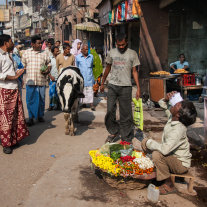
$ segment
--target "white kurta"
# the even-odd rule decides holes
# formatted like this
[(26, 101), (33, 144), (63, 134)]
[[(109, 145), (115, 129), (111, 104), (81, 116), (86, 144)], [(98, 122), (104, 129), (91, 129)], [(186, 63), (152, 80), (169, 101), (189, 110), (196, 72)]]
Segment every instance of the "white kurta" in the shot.
[(94, 95), (93, 91), (93, 87), (84, 87), (83, 94), (84, 92), (85, 98), (80, 99), (80, 103), (85, 104), (89, 104), (93, 103)]

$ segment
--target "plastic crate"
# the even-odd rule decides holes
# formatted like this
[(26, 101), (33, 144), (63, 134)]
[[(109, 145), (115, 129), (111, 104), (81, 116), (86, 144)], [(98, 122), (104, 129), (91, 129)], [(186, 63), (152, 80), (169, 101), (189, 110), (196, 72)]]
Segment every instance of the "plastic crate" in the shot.
[(184, 86), (188, 86), (195, 85), (195, 74), (183, 74), (182, 81), (182, 85)]

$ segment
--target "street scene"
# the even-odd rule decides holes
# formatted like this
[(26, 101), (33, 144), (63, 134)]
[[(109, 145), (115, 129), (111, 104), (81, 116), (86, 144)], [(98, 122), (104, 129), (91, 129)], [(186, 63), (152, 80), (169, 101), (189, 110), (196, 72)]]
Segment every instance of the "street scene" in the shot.
[(24, 206), (22, 207), (115, 206), (183, 207), (207, 206), (207, 69), (206, 39), (207, 31), (206, 24), (207, 20), (205, 9), (207, 5), (204, 1), (182, 0), (65, 0), (0, 0), (0, 167), (0, 206), (5, 207)]

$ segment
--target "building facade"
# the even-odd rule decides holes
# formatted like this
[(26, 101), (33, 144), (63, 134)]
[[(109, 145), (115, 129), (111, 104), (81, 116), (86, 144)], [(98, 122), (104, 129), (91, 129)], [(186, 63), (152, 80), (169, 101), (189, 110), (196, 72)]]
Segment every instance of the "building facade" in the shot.
[(83, 32), (78, 31), (80, 30), (76, 30), (75, 25), (81, 23), (82, 23), (87, 20), (85, 19), (93, 20), (97, 18), (97, 22), (99, 20), (96, 16), (97, 11), (95, 7), (99, 4), (100, 0), (70, 0), (64, 1), (66, 0), (60, 0), (60, 5), (59, 10), (55, 16), (55, 38), (56, 40), (60, 40), (61, 42), (68, 41), (72, 42), (74, 39), (79, 38), (82, 40), (87, 38), (85, 33)]

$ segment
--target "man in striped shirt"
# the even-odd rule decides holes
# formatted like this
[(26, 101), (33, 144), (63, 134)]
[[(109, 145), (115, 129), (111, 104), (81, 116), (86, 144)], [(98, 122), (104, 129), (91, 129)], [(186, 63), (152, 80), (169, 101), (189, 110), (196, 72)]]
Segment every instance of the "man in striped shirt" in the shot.
[[(42, 44), (41, 37), (37, 36), (34, 36), (31, 38), (32, 48), (25, 51), (22, 58), (22, 62), (26, 70), (27, 77), (26, 80), (26, 98), (27, 106), (29, 117), (28, 126), (30, 126), (34, 125), (34, 121), (33, 120), (34, 118), (38, 120), (40, 122), (44, 122), (45, 99), (46, 79), (47, 74), (49, 73), (51, 68), (50, 63), (50, 58), (47, 54), (47, 53), (41, 51)], [(42, 70), (43, 66), (47, 70)]]

